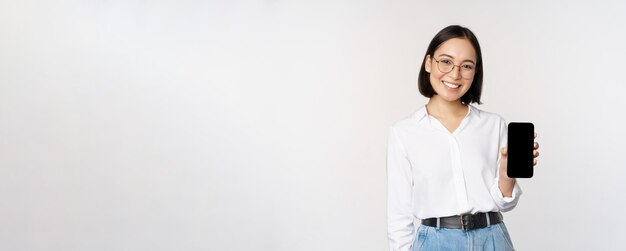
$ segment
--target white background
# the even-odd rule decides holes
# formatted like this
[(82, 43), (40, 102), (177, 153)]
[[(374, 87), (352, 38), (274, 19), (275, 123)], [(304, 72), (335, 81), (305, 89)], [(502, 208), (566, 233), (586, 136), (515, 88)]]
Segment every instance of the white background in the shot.
[(624, 250), (626, 153), (623, 132), (626, 59), (626, 6), (625, 2), (565, 1), (462, 1), (451, 3), (404, 1), (120, 1), (4, 1), (0, 3), (0, 250), (264, 250), (271, 251), (314, 250), (386, 250), (386, 181), (385, 156), (388, 127), (428, 101), (417, 90), (417, 72), (428, 43), (437, 32), (449, 24), (461, 24), (475, 31), (483, 49), (485, 73), (482, 109), (501, 114), (508, 121), (534, 121), (542, 153), (533, 179), (519, 181), (525, 193), (516, 208), (504, 216), (517, 250)]

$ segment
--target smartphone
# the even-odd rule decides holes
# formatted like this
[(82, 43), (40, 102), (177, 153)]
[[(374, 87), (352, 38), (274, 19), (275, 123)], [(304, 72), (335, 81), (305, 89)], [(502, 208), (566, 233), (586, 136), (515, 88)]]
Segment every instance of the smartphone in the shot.
[(534, 165), (533, 167), (534, 135), (534, 126), (532, 123), (524, 122), (512, 122), (508, 124), (507, 169), (507, 175), (511, 178), (531, 178), (533, 174)]

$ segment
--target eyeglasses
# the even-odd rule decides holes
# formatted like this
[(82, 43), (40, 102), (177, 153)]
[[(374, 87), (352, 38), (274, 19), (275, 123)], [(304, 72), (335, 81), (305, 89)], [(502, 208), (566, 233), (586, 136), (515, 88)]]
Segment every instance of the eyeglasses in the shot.
[(474, 64), (468, 63), (467, 62), (461, 65), (454, 65), (452, 61), (449, 59), (443, 58), (445, 59), (438, 60), (433, 57), (432, 58), (437, 64), (438, 70), (444, 73), (448, 73), (450, 72), (455, 68), (453, 67), (458, 67), (460, 70), (461, 77), (465, 79), (472, 79), (475, 73), (475, 68)]

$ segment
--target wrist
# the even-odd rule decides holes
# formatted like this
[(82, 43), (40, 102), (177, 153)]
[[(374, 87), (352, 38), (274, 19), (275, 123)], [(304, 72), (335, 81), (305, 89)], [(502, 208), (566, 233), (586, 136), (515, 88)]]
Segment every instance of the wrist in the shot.
[(499, 180), (504, 181), (515, 181), (515, 178), (511, 178), (507, 176), (509, 175), (504, 174), (500, 174)]

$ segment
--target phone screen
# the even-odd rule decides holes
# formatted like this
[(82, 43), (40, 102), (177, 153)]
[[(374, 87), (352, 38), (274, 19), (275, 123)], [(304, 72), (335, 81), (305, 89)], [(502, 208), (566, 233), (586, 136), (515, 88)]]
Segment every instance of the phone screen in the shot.
[(532, 123), (522, 122), (511, 122), (508, 126), (508, 131), (507, 176), (513, 178), (531, 178), (533, 174), (534, 126)]

